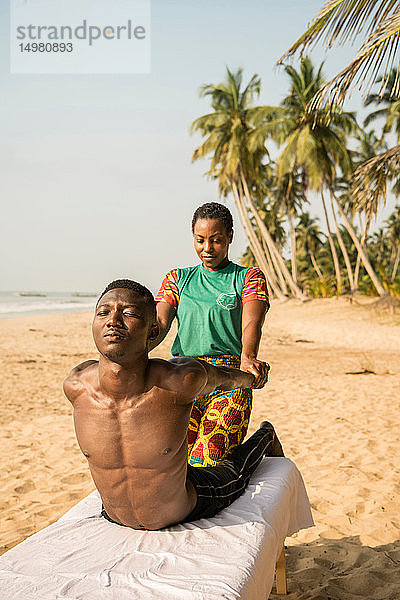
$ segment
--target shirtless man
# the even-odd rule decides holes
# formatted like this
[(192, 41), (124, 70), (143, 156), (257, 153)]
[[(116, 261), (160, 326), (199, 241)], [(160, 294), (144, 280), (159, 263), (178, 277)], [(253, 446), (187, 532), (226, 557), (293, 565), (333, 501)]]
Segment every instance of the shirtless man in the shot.
[(78, 443), (89, 464), (90, 471), (103, 503), (102, 515), (111, 522), (137, 529), (156, 530), (179, 522), (212, 516), (242, 494), (251, 474), (265, 455), (284, 455), (272, 426), (265, 422), (249, 440), (237, 448), (217, 467), (190, 467), (187, 463), (187, 431), (194, 396), (220, 389), (251, 386), (255, 376), (236, 369), (212, 366), (205, 362), (193, 359), (179, 358), (168, 361), (148, 358), (148, 347), (158, 334), (154, 300), (151, 292), (139, 284), (128, 280), (117, 280), (106, 287), (97, 304), (93, 322), (93, 338), (100, 354), (99, 361), (90, 360), (78, 365), (64, 382), (64, 391), (73, 406), (75, 427)]

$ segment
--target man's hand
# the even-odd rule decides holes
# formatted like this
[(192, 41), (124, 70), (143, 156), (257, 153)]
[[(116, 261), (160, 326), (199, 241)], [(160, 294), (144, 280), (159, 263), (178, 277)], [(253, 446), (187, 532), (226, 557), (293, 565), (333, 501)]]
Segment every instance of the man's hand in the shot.
[(248, 357), (242, 356), (241, 360), (240, 369), (241, 370), (252, 374), (255, 378), (254, 382), (252, 386), (253, 389), (259, 389), (263, 387), (267, 383), (270, 366), (268, 363), (264, 362), (252, 357)]

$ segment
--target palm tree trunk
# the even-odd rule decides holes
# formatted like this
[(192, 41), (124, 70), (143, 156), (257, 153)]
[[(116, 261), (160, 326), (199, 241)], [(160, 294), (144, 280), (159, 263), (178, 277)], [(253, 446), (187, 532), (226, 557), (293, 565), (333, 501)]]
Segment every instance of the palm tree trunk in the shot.
[(321, 195), (322, 201), (326, 222), (328, 233), (328, 238), (334, 265), (337, 283), (337, 292), (339, 296), (341, 294), (342, 286), (342, 282), (339, 262), (336, 250), (332, 236), (330, 228), (329, 220), (323, 193), (321, 189)]
[(257, 210), (250, 195), (246, 180), (243, 174), (242, 168), (240, 166), (240, 175), (245, 195), (251, 211), (255, 218), (261, 233), (267, 244), (272, 256), (275, 256), (278, 262), (283, 275), (294, 296), (305, 301), (306, 297), (302, 291), (293, 280), (287, 267), (264, 223), (259, 215)]
[(266, 244), (264, 239), (261, 237), (262, 244), (263, 250), (272, 275), (273, 274), (275, 285), (277, 285), (285, 296), (288, 296), (288, 291), (284, 280), (280, 271), (279, 272), (280, 277), (279, 282), (276, 278), (276, 273), (274, 267), (269, 250)]
[(397, 249), (396, 259), (395, 260), (391, 277), (391, 281), (395, 281), (394, 280), (396, 276), (399, 263), (400, 259), (400, 245)]
[(232, 190), (233, 191), (241, 223), (247, 238), (252, 252), (257, 261), (260, 268), (266, 275), (269, 284), (273, 292), (278, 298), (283, 299), (286, 297), (285, 296), (276, 284), (273, 274), (271, 274), (268, 263), (265, 258), (262, 248), (249, 219), (243, 201), (240, 197), (240, 194), (236, 185), (235, 182), (231, 182)]
[(323, 282), (323, 276), (321, 271), (319, 267), (313, 252), (311, 250), (310, 252), (310, 256), (312, 264), (321, 282), (322, 280)]
[(279, 284), (285, 296), (289, 296), (289, 291), (286, 282), (284, 278), (279, 264), (274, 253), (270, 251), (270, 250), (264, 238), (261, 234), (263, 247), (266, 256), (269, 257), (272, 264), (272, 272), (276, 272)]
[(239, 193), (236, 185), (233, 181), (232, 188), (238, 210), (238, 212), (242, 227), (244, 231), (251, 250), (258, 264), (259, 268), (268, 272), (269, 270), (265, 260), (264, 259), (262, 250), (261, 246), (256, 238), (256, 236), (247, 215), (245, 215), (240, 198), (239, 197)]
[[(360, 270), (361, 258), (359, 251), (357, 254), (357, 259), (354, 274), (354, 280), (355, 290), (359, 289), (358, 288), (359, 270)], [(367, 230), (367, 226), (363, 227), (362, 224), (361, 215), (359, 214), (360, 225), (361, 237), (361, 245), (364, 246), (365, 238), (366, 240)]]
[[(364, 229), (362, 226), (361, 215), (359, 215), (360, 221), (360, 230), (362, 231), (361, 238), (360, 242), (362, 247), (364, 248), (365, 241), (367, 237), (371, 221), (371, 216), (366, 216), (365, 225)], [(355, 290), (359, 289), (358, 288), (358, 283), (359, 273), (361, 262), (361, 256), (359, 251), (357, 255), (357, 260), (354, 274), (354, 278)], [(351, 224), (353, 228), (354, 230), (353, 224)]]
[(291, 247), (292, 277), (295, 283), (297, 284), (297, 275), (296, 252), (296, 234), (293, 222), (293, 218), (291, 213), (289, 210), (287, 214), (288, 217), (290, 233)]
[(386, 293), (369, 260), (367, 255), (350, 223), (348, 218), (337, 199), (334, 197), (340, 214), (343, 219), (345, 226), (355, 245), (360, 254), (362, 261), (367, 272), (370, 277), (372, 282), (380, 296), (385, 296)]
[[(257, 262), (258, 266), (261, 268), (262, 259), (260, 256), (259, 249), (255, 247), (251, 236), (243, 217), (238, 196), (237, 188), (232, 186), (232, 190), (234, 194), (235, 202), (238, 212), (240, 223), (243, 231), (244, 231), (250, 250), (252, 253), (254, 258)], [(257, 254), (261, 259), (257, 259)]]
[(342, 252), (346, 266), (349, 282), (351, 293), (354, 293), (354, 282), (351, 264), (350, 261), (345, 244), (341, 235), (336, 216), (333, 203), (332, 194), (331, 197), (331, 206), (332, 212), (334, 219), (335, 226), (338, 242)]

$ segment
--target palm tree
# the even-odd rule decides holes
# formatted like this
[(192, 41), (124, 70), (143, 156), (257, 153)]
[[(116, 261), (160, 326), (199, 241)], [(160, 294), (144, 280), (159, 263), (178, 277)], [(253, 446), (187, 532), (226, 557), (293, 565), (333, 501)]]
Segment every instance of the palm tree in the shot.
[[(353, 221), (354, 213), (358, 210), (360, 220), (361, 236), (360, 242), (363, 248), (366, 240), (371, 223), (373, 215), (377, 210), (374, 204), (370, 204), (360, 205), (359, 201), (357, 202), (353, 192), (353, 185), (352, 181), (342, 181), (342, 194), (339, 199), (346, 213), (351, 215), (349, 220)], [(358, 143), (357, 147), (352, 152), (353, 163), (356, 169), (367, 161), (377, 156), (381, 150), (387, 149), (383, 140), (378, 138), (374, 130), (367, 132), (365, 130), (359, 129), (354, 136)], [(354, 289), (358, 289), (358, 282), (361, 257), (359, 251), (354, 273)], [(361, 219), (362, 213), (364, 216), (364, 224), (362, 224)]]
[(333, 198), (344, 224), (361, 256), (364, 265), (379, 295), (385, 295), (385, 290), (373, 268), (367, 254), (362, 246), (348, 217), (334, 193), (334, 184), (338, 167), (344, 176), (349, 176), (353, 169), (351, 155), (346, 146), (347, 135), (358, 130), (354, 115), (339, 110), (320, 108), (309, 109), (313, 99), (323, 84), (322, 67), (315, 73), (310, 59), (306, 57), (301, 60), (299, 74), (292, 66), (286, 65), (285, 69), (292, 82), (291, 94), (281, 103), (280, 112), (276, 109), (270, 117), (269, 122), (260, 129), (265, 136), (268, 132), (279, 144), (286, 143), (285, 147), (278, 160), (279, 172), (282, 174), (291, 170), (295, 164), (304, 171), (308, 186), (320, 193), (325, 215), (327, 221), (328, 239), (335, 267), (338, 291), (341, 292), (341, 277), (339, 263), (330, 228), (324, 193), (328, 190), (329, 196)]
[[(278, 264), (274, 255), (270, 253), (268, 247), (262, 237), (259, 229), (253, 217), (250, 222), (254, 230), (255, 234), (262, 245), (266, 259), (270, 268), (269, 277), (269, 283), (276, 296), (282, 298), (289, 295), (289, 291)], [(279, 215), (273, 203), (268, 205), (264, 202), (257, 202), (257, 210), (279, 251), (281, 252), (286, 240), (286, 234)], [(241, 263), (245, 266), (250, 266), (251, 257), (254, 256), (249, 245), (242, 256)]]
[[(305, 32), (278, 61), (282, 63), (287, 57), (319, 40), (325, 35), (326, 46), (331, 47), (335, 42), (344, 43), (355, 38), (362, 32), (366, 38), (352, 61), (317, 93), (310, 105), (310, 110), (320, 107), (326, 103), (334, 108), (343, 102), (349, 92), (358, 82), (368, 92), (376, 80), (383, 65), (383, 75), (379, 78), (380, 84), (379, 96), (388, 93), (389, 97), (395, 98), (399, 97), (400, 81), (400, 70), (391, 71), (398, 48), (400, 36), (400, 2), (395, 0), (383, 0), (379, 2), (360, 0), (328, 0)], [(385, 202), (387, 183), (393, 173), (398, 171), (400, 164), (400, 143), (393, 148), (371, 159), (358, 168), (354, 178), (356, 203), (375, 214), (380, 201)], [(380, 295), (384, 294), (383, 288), (364, 261), (366, 269)], [(345, 224), (358, 250), (361, 244), (357, 243), (356, 236)], [(346, 223), (346, 215), (342, 215)]]
[[(346, 267), (350, 288), (351, 293), (354, 293), (355, 289), (352, 269), (349, 257), (346, 246), (343, 239), (338, 221), (336, 214), (333, 200), (334, 200), (333, 194), (331, 194), (330, 201), (331, 207), (331, 211), (333, 216), (335, 227), (336, 233), (336, 237), (344, 259)], [(337, 198), (336, 200), (339, 204), (340, 201)]]
[[(328, 0), (305, 32), (277, 62), (281, 63), (300, 49), (304, 50), (312, 44), (318, 41), (325, 35), (325, 46), (329, 48), (333, 46), (335, 42), (342, 44), (355, 39), (362, 31), (367, 38), (362, 44), (353, 60), (318, 92), (318, 96), (315, 100), (315, 104), (321, 105), (326, 99), (331, 105), (341, 104), (352, 87), (358, 83), (368, 90), (376, 80), (383, 63), (384, 67), (384, 74), (381, 80), (380, 94), (384, 92), (387, 86), (400, 35), (400, 3), (395, 0), (368, 1), (362, 0)], [(400, 83), (400, 74), (397, 70), (392, 83), (391, 93), (398, 95)]]
[(242, 90), (242, 69), (233, 74), (228, 68), (226, 81), (216, 85), (208, 84), (201, 88), (201, 96), (210, 96), (213, 111), (195, 120), (191, 126), (192, 133), (198, 131), (207, 139), (194, 151), (192, 161), (211, 155), (211, 162), (208, 174), (219, 179), (219, 193), (225, 196), (232, 191), (252, 252), (268, 277), (272, 276), (262, 246), (255, 233), (248, 215), (248, 207), (255, 220), (268, 250), (274, 257), (284, 278), (295, 297), (304, 298), (303, 293), (293, 280), (285, 263), (258, 212), (254, 200), (262, 196), (262, 190), (267, 152), (263, 140), (259, 139), (258, 143), (250, 140), (263, 118), (264, 108), (252, 106), (253, 98), (259, 94), (261, 82), (258, 76), (254, 75), (246, 87)]
[[(375, 158), (382, 151), (387, 151), (387, 146), (384, 142), (387, 135), (393, 132), (398, 143), (400, 142), (400, 93), (394, 96), (395, 83), (397, 75), (397, 69), (392, 69), (387, 80), (387, 85), (383, 94), (373, 93), (369, 94), (364, 103), (365, 106), (369, 106), (374, 103), (378, 108), (370, 113), (364, 120), (364, 126), (368, 126), (373, 122), (380, 118), (384, 119), (384, 123), (380, 140), (376, 140), (375, 149), (375, 153), (371, 153), (365, 160)], [(384, 171), (386, 176), (385, 186), (385, 190), (379, 197), (375, 194), (374, 199), (375, 203), (385, 199), (386, 185), (389, 181), (393, 182), (391, 191), (396, 196), (400, 196), (400, 179), (398, 169), (394, 168)], [(375, 83), (382, 83), (383, 77), (379, 77)]]
[(392, 213), (386, 221), (388, 237), (392, 246), (394, 258), (393, 267), (391, 275), (391, 281), (395, 280), (400, 259), (400, 205), (397, 205)]
[(272, 200), (273, 211), (278, 214), (287, 218), (289, 226), (291, 257), (291, 267), (293, 280), (297, 283), (296, 250), (296, 232), (294, 222), (298, 211), (302, 209), (302, 205), (308, 201), (305, 195), (305, 190), (304, 181), (301, 173), (296, 168), (291, 172), (279, 177), (276, 172), (276, 164), (271, 176), (266, 180), (267, 193)]
[(338, 256), (333, 240), (325, 198), (325, 190), (332, 196), (337, 166), (346, 174), (352, 170), (351, 158), (346, 146), (346, 135), (356, 129), (356, 123), (353, 114), (336, 111), (331, 113), (329, 121), (326, 109), (308, 111), (309, 103), (323, 85), (322, 64), (316, 72), (309, 56), (301, 59), (299, 71), (289, 65), (284, 66), (290, 81), (290, 93), (281, 103), (280, 108), (272, 110), (266, 124), (261, 128), (264, 135), (269, 135), (280, 145), (284, 144), (284, 148), (277, 161), (278, 167), (278, 177), (283, 177), (297, 169), (302, 172), (305, 186), (320, 193), (325, 216), (330, 246), (336, 273), (338, 294), (341, 292), (342, 282)]
[(299, 217), (298, 225), (296, 225), (298, 244), (310, 258), (313, 267), (318, 277), (322, 281), (323, 279), (323, 275), (316, 259), (316, 255), (323, 244), (322, 235), (317, 224), (317, 219), (311, 217), (309, 212), (303, 212)]
[[(367, 127), (380, 118), (384, 119), (384, 123), (381, 137), (383, 138), (394, 129), (398, 142), (400, 139), (400, 99), (399, 94), (394, 94), (397, 70), (393, 68), (387, 78), (385, 90), (380, 93), (370, 93), (364, 102), (364, 106), (369, 106), (373, 104), (377, 106), (377, 110), (371, 112), (364, 120), (364, 126)], [(375, 83), (382, 84), (384, 77), (379, 76)]]
[(389, 241), (385, 231), (383, 227), (381, 227), (370, 236), (369, 237), (369, 246), (370, 250), (374, 257), (374, 259), (382, 272), (386, 272), (387, 267), (389, 262)]
[[(270, 201), (258, 200), (256, 204), (257, 211), (264, 224), (271, 236), (281, 256), (286, 242), (286, 234), (283, 225), (280, 207), (273, 197)], [(277, 282), (285, 296), (289, 296), (289, 291), (279, 265), (274, 254), (271, 254), (267, 245), (263, 239), (263, 242), (264, 251), (273, 273), (276, 273)], [(254, 223), (254, 227), (259, 231), (259, 229), (256, 223)]]

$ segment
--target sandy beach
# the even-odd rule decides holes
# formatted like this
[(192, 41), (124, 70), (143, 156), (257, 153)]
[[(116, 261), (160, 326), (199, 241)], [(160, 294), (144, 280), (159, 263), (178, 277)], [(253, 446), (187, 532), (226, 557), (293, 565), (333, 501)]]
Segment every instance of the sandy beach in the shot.
[[(289, 599), (348, 600), (357, 599), (396, 600), (400, 599), (400, 443), (399, 432), (400, 384), (400, 314), (374, 311), (371, 300), (364, 299), (362, 305), (343, 299), (332, 298), (302, 303), (293, 301), (274, 301), (264, 329), (260, 356), (272, 365), (270, 381), (264, 390), (256, 391), (250, 433), (266, 418), (275, 424), (287, 456), (295, 461), (304, 477), (317, 526), (294, 536), (287, 541)], [(71, 410), (62, 392), (62, 381), (71, 368), (84, 360), (96, 357), (90, 330), (91, 314), (83, 313), (0, 319), (0, 376), (2, 447), (1, 460), (2, 484), (0, 492), (1, 527), (0, 548), (3, 552), (53, 521), (93, 489), (86, 462), (75, 440)], [(168, 358), (173, 332), (152, 355)]]

